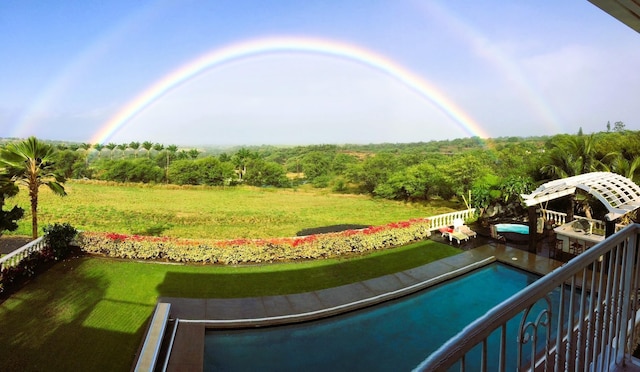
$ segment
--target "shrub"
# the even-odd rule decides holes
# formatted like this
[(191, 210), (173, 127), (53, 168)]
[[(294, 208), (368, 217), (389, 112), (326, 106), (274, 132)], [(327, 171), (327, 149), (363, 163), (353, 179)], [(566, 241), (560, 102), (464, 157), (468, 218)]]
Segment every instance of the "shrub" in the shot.
[(336, 257), (344, 254), (359, 253), (393, 247), (424, 239), (430, 236), (429, 221), (425, 218), (406, 221), (356, 230), (347, 230), (342, 232), (286, 238), (268, 239), (202, 240), (181, 239), (164, 237), (152, 237), (111, 233), (82, 233), (79, 240), (81, 248), (86, 252), (114, 257), (138, 259), (147, 259), (188, 262), (234, 264), (243, 263), (253, 263)]
[(44, 239), (46, 244), (52, 249), (55, 260), (58, 260), (65, 258), (71, 250), (71, 243), (78, 233), (76, 229), (68, 223), (56, 223), (54, 224), (45, 226), (43, 229), (45, 233)]

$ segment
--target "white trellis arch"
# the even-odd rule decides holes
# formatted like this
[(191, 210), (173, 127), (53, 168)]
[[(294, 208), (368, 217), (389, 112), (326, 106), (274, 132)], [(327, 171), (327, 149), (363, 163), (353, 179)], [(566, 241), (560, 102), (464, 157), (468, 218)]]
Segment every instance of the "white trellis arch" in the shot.
[(631, 180), (618, 174), (607, 172), (593, 172), (580, 175), (547, 182), (539, 187), (530, 194), (526, 195), (521, 195), (528, 207), (568, 195), (574, 194), (577, 188), (584, 190), (598, 199), (606, 207), (609, 212), (605, 217), (608, 221), (613, 221), (628, 213), (640, 208), (640, 187)]

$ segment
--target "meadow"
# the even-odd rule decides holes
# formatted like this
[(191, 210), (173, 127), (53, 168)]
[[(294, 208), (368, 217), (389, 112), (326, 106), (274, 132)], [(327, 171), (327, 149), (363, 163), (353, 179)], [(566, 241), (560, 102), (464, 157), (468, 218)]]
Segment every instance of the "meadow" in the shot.
[[(450, 212), (465, 208), (456, 202), (433, 201), (428, 204), (417, 204), (378, 199), (363, 195), (332, 194), (325, 190), (308, 187), (293, 189), (260, 188), (252, 187), (218, 187), (130, 184), (76, 180), (65, 183), (67, 197), (58, 197), (45, 187), (41, 187), (38, 211), (40, 229), (46, 224), (68, 222), (79, 230), (128, 234), (166, 236), (173, 237), (221, 239), (289, 237), (304, 229), (343, 224), (366, 225), (377, 225)], [(20, 193), (6, 202), (7, 206), (18, 205), (25, 209), (25, 216), (20, 222), (20, 228), (12, 235), (30, 235), (30, 210), (27, 189), (21, 189)]]

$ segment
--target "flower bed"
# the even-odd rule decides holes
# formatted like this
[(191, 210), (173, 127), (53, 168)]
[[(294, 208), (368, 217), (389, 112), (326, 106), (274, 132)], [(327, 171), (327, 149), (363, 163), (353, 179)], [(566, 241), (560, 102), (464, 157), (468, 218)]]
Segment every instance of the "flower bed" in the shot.
[(335, 257), (349, 253), (358, 253), (398, 246), (430, 237), (429, 220), (423, 218), (360, 229), (300, 237), (265, 239), (205, 240), (181, 239), (174, 238), (87, 232), (81, 234), (79, 241), (81, 248), (89, 253), (112, 257), (152, 260), (162, 260), (179, 262), (216, 263), (229, 264), (271, 262)]

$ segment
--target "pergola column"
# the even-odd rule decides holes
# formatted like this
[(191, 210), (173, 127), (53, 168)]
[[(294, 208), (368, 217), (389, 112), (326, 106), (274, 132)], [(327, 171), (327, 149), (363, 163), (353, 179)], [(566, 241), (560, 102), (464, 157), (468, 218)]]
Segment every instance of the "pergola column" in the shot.
[(605, 221), (605, 238), (606, 238), (614, 234), (615, 232), (615, 220), (613, 221), (607, 221), (609, 220)]

